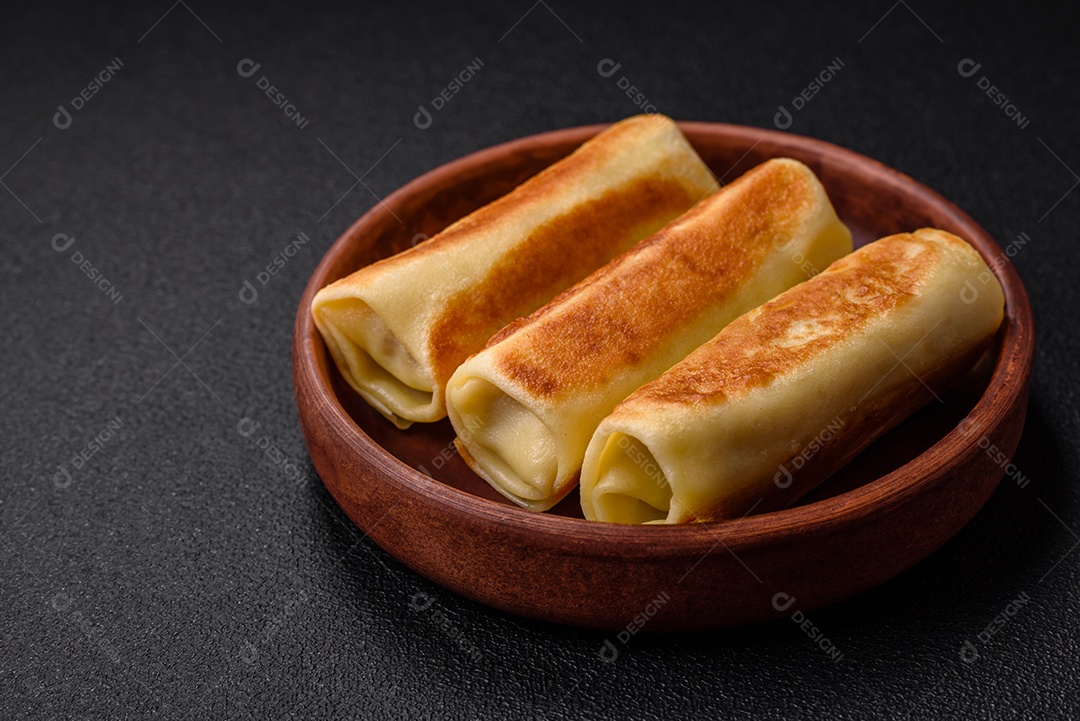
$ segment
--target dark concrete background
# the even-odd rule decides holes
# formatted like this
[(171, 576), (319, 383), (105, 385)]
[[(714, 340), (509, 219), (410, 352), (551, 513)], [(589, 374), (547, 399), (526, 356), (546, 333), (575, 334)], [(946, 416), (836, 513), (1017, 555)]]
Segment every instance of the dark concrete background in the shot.
[[(1060, 4), (1003, 3), (993, 10), (921, 1), (856, 5), (623, 3), (602, 12), (558, 0), (511, 2), (479, 9), (447, 4), (221, 6), (197, 0), (152, 2), (121, 7), (44, 1), (7, 4), (0, 12), (0, 297), (3, 307), (0, 528), (0, 718), (297, 718), (1058, 717), (1078, 716), (1080, 584), (1076, 333), (1080, 142), (1077, 132), (1076, 12)], [(940, 190), (981, 222), (1005, 246), (1023, 232), (1031, 239), (1014, 258), (1033, 300), (1040, 336), (1028, 424), (1015, 462), (1029, 484), (1006, 481), (972, 523), (934, 556), (881, 588), (810, 616), (844, 656), (835, 663), (790, 621), (735, 631), (633, 639), (614, 664), (599, 661), (603, 635), (509, 617), (434, 587), (361, 537), (321, 486), (307, 458), (294, 407), (288, 357), (292, 320), (304, 282), (328, 245), (359, 215), (410, 178), (468, 152), (529, 133), (626, 117), (639, 108), (618, 86), (625, 76), (657, 110), (676, 117), (772, 127), (776, 113), (839, 57), (843, 68), (794, 116), (791, 131), (826, 139), (881, 160)], [(413, 116), (477, 58), (483, 66), (421, 131)], [(261, 76), (278, 88), (305, 120), (301, 129), (258, 88)], [(978, 87), (983, 76), (1027, 119), (1022, 128)], [(70, 102), (112, 63), (116, 73), (76, 111)], [(257, 276), (291, 245), (291, 256), (264, 285)], [(258, 288), (256, 303), (238, 299), (246, 280)], [(982, 65), (970, 78), (957, 71), (966, 57)], [(261, 64), (248, 79), (236, 70), (244, 58)], [(622, 65), (607, 79), (596, 68), (607, 58)], [(65, 130), (53, 123), (61, 104), (72, 117)], [(245, 416), (260, 424), (250, 436), (237, 431)], [(979, 657), (961, 659), (967, 641)]]

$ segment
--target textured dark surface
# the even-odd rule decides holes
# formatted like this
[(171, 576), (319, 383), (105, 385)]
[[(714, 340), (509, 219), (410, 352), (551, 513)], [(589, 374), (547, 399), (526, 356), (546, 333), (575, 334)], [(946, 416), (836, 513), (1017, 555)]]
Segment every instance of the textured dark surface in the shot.
[[(916, 3), (786, 8), (757, 2), (705, 11), (692, 5), (622, 4), (616, 11), (588, 11), (562, 2), (514, 3), (477, 10), (394, 3), (344, 12), (307, 3), (284, 10), (169, 1), (124, 9), (16, 2), (0, 19), (0, 182), (3, 403), (0, 508), (0, 717), (514, 718), (841, 717), (1076, 717), (1080, 557), (1075, 357), (1077, 183), (1075, 11), (1017, 3), (994, 11)], [(319, 256), (346, 226), (380, 198), (418, 174), (470, 151), (527, 133), (630, 116), (637, 108), (618, 86), (626, 76), (657, 109), (674, 117), (772, 126), (774, 115), (838, 57), (843, 67), (793, 118), (792, 131), (827, 139), (881, 160), (944, 192), (1006, 245), (1027, 233), (1014, 258), (1032, 298), (1040, 334), (1028, 424), (1015, 463), (1027, 484), (1007, 479), (973, 523), (930, 559), (873, 592), (809, 616), (843, 655), (835, 662), (791, 621), (729, 632), (630, 639), (613, 664), (598, 657), (606, 636), (507, 617), (433, 587), (364, 539), (331, 502), (308, 463), (293, 404), (288, 349), (296, 301)], [(61, 131), (52, 117), (116, 57), (123, 65)], [(412, 118), (477, 57), (483, 66), (421, 131)], [(257, 86), (265, 75), (308, 122), (298, 129)], [(1029, 119), (1021, 129), (977, 85), (984, 75)], [(123, 296), (116, 303), (70, 260), (78, 252)], [(290, 246), (284, 266), (263, 285), (257, 275)], [(983, 64), (969, 79), (956, 70), (965, 57)], [(236, 72), (245, 57), (262, 64), (250, 78)], [(246, 279), (259, 290), (254, 304), (239, 300)], [(596, 70), (607, 57), (622, 65), (610, 78)]]

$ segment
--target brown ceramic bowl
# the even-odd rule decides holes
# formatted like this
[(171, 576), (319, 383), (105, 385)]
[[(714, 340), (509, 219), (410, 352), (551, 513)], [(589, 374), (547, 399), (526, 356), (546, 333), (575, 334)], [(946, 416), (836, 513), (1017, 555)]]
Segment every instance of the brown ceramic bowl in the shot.
[(512, 506), (470, 471), (453, 452), (451, 427), (447, 421), (399, 431), (366, 405), (340, 378), (314, 326), (308, 309), (316, 290), (362, 266), (397, 252), (503, 194), (603, 129), (598, 125), (544, 133), (483, 150), (437, 168), (404, 186), (360, 218), (327, 252), (308, 283), (297, 313), (292, 351), (294, 382), (302, 427), (314, 466), (343, 511), (375, 542), (418, 573), (462, 595), (515, 614), (586, 627), (623, 630), (629, 623), (646, 631), (699, 629), (751, 623), (831, 604), (888, 580), (932, 553), (971, 519), (1001, 480), (1004, 468), (986, 449), (991, 443), (1011, 458), (1024, 423), (1034, 340), (1031, 310), (1020, 279), (994, 240), (966, 214), (929, 188), (869, 158), (822, 141), (774, 131), (715, 123), (684, 123), (683, 132), (724, 183), (768, 158), (788, 155), (807, 163), (819, 176), (859, 245), (888, 234), (932, 225), (963, 236), (985, 257), (1005, 289), (1006, 317), (983, 371), (891, 432), (796, 507), (734, 521), (680, 526), (636, 526), (584, 521), (576, 493), (549, 513), (537, 514)]

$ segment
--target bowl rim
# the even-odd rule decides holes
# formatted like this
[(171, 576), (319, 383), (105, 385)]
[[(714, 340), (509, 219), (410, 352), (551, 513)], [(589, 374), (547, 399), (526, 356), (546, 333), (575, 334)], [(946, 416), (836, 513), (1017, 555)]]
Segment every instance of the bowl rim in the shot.
[(523, 153), (557, 144), (580, 144), (610, 125), (606, 123), (572, 127), (526, 136), (481, 149), (441, 165), (413, 179), (370, 208), (332, 244), (314, 270), (301, 297), (294, 326), (293, 371), (298, 397), (301, 392), (300, 378), (310, 379), (304, 392), (317, 394), (306, 399), (323, 410), (326, 424), (335, 426), (349, 447), (340, 451), (362, 457), (381, 479), (444, 507), (448, 513), (465, 514), (503, 531), (554, 536), (564, 547), (586, 544), (593, 555), (681, 555), (723, 544), (730, 550), (750, 544), (770, 543), (797, 529), (800, 533), (824, 532), (839, 523), (852, 523), (900, 504), (959, 462), (970, 441), (993, 433), (1025, 391), (1034, 353), (1034, 331), (1031, 307), (1016, 268), (988, 232), (956, 205), (924, 184), (870, 157), (827, 141), (771, 129), (715, 122), (694, 121), (677, 123), (689, 139), (713, 133), (744, 141), (750, 149), (765, 140), (778, 147), (791, 147), (843, 165), (857, 164), (859, 173), (939, 208), (958, 226), (968, 229), (965, 238), (979, 251), (1002, 286), (1005, 297), (1005, 316), (998, 338), (997, 355), (989, 384), (966, 419), (923, 453), (902, 466), (855, 489), (810, 503), (741, 519), (681, 525), (642, 525), (609, 523), (536, 512), (479, 497), (422, 474), (372, 440), (345, 411), (329, 383), (320, 375), (315, 354), (327, 352), (310, 316), (310, 304), (316, 292), (329, 282), (329, 269), (346, 247), (411, 194), (509, 154)]

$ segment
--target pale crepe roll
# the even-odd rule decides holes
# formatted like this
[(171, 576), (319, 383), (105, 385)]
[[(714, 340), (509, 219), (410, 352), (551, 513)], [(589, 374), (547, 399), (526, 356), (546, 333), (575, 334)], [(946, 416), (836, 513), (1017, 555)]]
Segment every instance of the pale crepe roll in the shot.
[(999, 284), (978, 253), (962, 239), (941, 230), (923, 229), (883, 238), (834, 263), (826, 271), (740, 317), (678, 365), (625, 400), (600, 424), (589, 446), (581, 477), (581, 500), (585, 518), (626, 523), (680, 523), (738, 518), (748, 513), (785, 508), (921, 406), (932, 401), (976, 361), (990, 343), (1003, 317), (1003, 295)]
[(716, 187), (715, 179), (671, 119), (656, 115), (635, 117), (617, 123), (503, 197), (465, 217), (421, 245), (364, 268), (320, 290), (312, 302), (313, 318), (345, 380), (370, 404), (402, 429), (414, 422), (434, 422), (445, 416), (445, 384), (457, 366), (507, 323), (534, 310), (623, 251), (680, 215)]
[(457, 370), (447, 388), (448, 409), (462, 456), (477, 473), (513, 501), (531, 510), (547, 510), (576, 485), (586, 446), (599, 422), (626, 396), (673, 365), (740, 314), (785, 290), (851, 250), (851, 235), (837, 217), (819, 181), (808, 167), (791, 159), (775, 159), (757, 167), (530, 316), (507, 327)]

